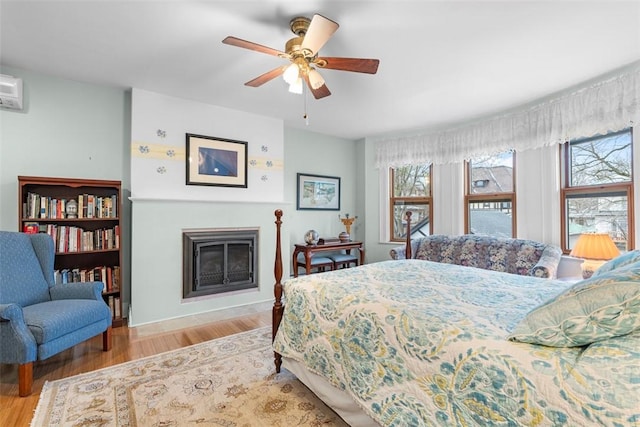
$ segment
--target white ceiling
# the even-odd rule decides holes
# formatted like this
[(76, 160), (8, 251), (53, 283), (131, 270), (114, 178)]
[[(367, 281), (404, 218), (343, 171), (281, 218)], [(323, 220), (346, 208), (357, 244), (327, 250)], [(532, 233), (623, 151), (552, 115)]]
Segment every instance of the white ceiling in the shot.
[[(282, 119), (286, 125), (350, 139), (446, 126), (491, 114), (536, 100), (640, 59), (640, 1), (632, 1), (380, 1), (244, 1), (156, 1), (152, 0), (118, 1), (0, 0), (0, 64), (85, 82), (127, 88), (132, 87)], [(321, 56), (379, 58), (380, 64), (377, 75), (321, 70), (332, 95), (320, 100), (308, 98), (309, 125), (303, 120), (304, 96), (291, 94), (280, 77), (258, 88), (244, 86), (245, 82), (284, 63), (283, 59), (222, 44), (222, 38), (231, 35), (281, 50), (292, 35), (288, 27), (291, 17), (310, 16), (317, 12), (341, 24), (339, 29), (320, 52)]]

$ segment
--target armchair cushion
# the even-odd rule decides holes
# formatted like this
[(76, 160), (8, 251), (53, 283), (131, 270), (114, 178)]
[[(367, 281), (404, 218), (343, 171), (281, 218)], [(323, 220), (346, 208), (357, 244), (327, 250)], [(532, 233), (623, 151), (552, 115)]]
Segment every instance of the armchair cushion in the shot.
[(78, 329), (79, 325), (88, 325), (106, 320), (112, 318), (108, 307), (103, 301), (87, 300), (77, 300), (67, 299), (65, 300), (57, 300), (28, 306), (23, 308), (23, 313), (26, 324), (33, 335), (38, 345), (52, 341), (66, 335), (71, 334)]

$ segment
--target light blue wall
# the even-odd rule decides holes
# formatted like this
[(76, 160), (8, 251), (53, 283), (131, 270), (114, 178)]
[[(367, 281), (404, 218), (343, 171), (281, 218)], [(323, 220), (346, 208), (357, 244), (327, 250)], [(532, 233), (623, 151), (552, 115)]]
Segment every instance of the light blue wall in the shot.
[(18, 227), (18, 188), (17, 179), (18, 175), (73, 178), (122, 180), (123, 209), (122, 232), (123, 260), (122, 271), (123, 277), (124, 301), (128, 300), (129, 285), (130, 205), (126, 202), (130, 191), (129, 167), (130, 113), (130, 94), (123, 89), (80, 83), (19, 69), (1, 67), (0, 73), (23, 78), (24, 111), (0, 110), (0, 230), (16, 231)]
[[(284, 155), (285, 171), (285, 201), (289, 202), (284, 211), (283, 222), (290, 229), (290, 248), (296, 243), (303, 242), (304, 233), (308, 230), (313, 229), (317, 231), (321, 237), (337, 237), (340, 232), (345, 230), (344, 225), (340, 222), (339, 217), (343, 217), (348, 213), (352, 216), (358, 216), (351, 230), (352, 240), (359, 240), (364, 238), (363, 224), (364, 210), (358, 208), (357, 195), (358, 178), (356, 164), (357, 155), (356, 150), (356, 143), (352, 141), (285, 127), (284, 139), (285, 145)], [(341, 189), (340, 211), (320, 211), (296, 210), (297, 173), (300, 173), (340, 177)]]
[(124, 188), (128, 188), (130, 123), (130, 99), (128, 93), (121, 89), (85, 84), (2, 66), (0, 73), (21, 77), (24, 82), (24, 111), (0, 110), (0, 185), (2, 189), (2, 205), (0, 209), (0, 227), (4, 230), (16, 230), (18, 225), (17, 194), (17, 175), (23, 175), (122, 180)]
[[(274, 210), (283, 208), (279, 204), (263, 203), (222, 203), (202, 201), (135, 199), (132, 220), (132, 272), (131, 307), (129, 324), (133, 326), (217, 310), (263, 303), (273, 301), (274, 269), (276, 232)], [(183, 265), (182, 260), (182, 234), (185, 229), (242, 228), (259, 228), (257, 288), (182, 300)], [(283, 265), (289, 257), (288, 248), (282, 248)], [(282, 234), (282, 240), (287, 242), (288, 236), (286, 228)], [(284, 265), (284, 275), (290, 270)]]

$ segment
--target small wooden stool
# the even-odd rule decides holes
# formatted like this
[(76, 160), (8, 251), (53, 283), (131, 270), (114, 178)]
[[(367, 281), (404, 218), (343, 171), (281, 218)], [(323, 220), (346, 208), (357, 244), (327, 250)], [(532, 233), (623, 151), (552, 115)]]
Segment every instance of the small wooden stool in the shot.
[(358, 257), (354, 255), (341, 253), (329, 254), (328, 257), (333, 261), (334, 265), (334, 269), (345, 268), (349, 268), (352, 262), (356, 267), (358, 264)]
[[(313, 256), (310, 260), (312, 270), (313, 269), (317, 269), (317, 272), (322, 272), (326, 271), (327, 266), (333, 271), (335, 265), (333, 260), (329, 257)], [(306, 270), (306, 266), (304, 254), (298, 254), (296, 264), (296, 270), (299, 266)]]

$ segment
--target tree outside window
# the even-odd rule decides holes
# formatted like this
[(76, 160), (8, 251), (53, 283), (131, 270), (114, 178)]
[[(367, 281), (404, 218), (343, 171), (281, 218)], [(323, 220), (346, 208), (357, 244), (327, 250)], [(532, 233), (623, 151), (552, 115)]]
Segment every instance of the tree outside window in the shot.
[(412, 211), (411, 223), (412, 237), (418, 237), (432, 234), (432, 224), (431, 165), (408, 165), (390, 169), (391, 196), (390, 201), (390, 216), (391, 220), (390, 229), (390, 236), (392, 241), (405, 241), (407, 228), (406, 219), (406, 211)]
[(632, 155), (632, 137), (631, 128), (623, 131), (592, 138), (578, 140), (567, 143), (562, 148), (564, 170), (562, 196), (562, 245), (565, 252), (570, 251), (581, 233), (589, 232), (608, 233), (621, 251), (631, 250), (633, 246), (632, 202), (633, 198)]
[(466, 175), (465, 210), (465, 233), (489, 235), (499, 237), (514, 237), (515, 223), (515, 180), (514, 170), (515, 154), (511, 151), (475, 158), (467, 162)]

